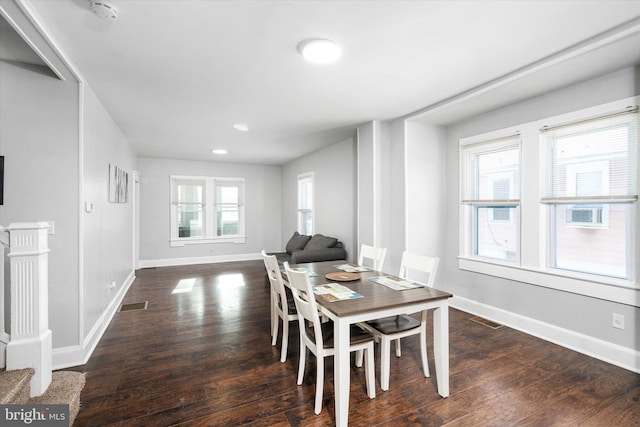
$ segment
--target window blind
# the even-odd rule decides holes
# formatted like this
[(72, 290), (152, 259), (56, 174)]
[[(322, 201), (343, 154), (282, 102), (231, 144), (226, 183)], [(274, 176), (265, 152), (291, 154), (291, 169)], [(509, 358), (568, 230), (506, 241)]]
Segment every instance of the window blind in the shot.
[(541, 199), (542, 203), (570, 203), (592, 202), (623, 203), (637, 200), (638, 132), (638, 107), (632, 109), (582, 121), (541, 129), (541, 137), (546, 158), (543, 164), (543, 193)]

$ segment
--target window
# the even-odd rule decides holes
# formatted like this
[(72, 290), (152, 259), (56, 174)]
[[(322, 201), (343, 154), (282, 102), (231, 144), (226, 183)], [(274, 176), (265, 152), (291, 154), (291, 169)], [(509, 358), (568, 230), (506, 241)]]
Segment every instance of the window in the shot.
[(240, 223), (240, 194), (241, 184), (230, 182), (216, 182), (216, 236), (220, 237), (225, 236), (235, 236), (239, 235)]
[(298, 175), (298, 233), (305, 235), (313, 235), (313, 172)]
[(244, 178), (223, 178), (203, 177), (171, 176), (171, 246), (181, 246), (185, 244), (231, 242), (244, 244)]
[(626, 113), (610, 115), (555, 127), (542, 129), (541, 138), (545, 155), (544, 173), (545, 183), (543, 202), (548, 206), (548, 266), (552, 268), (619, 278), (631, 279), (633, 267), (632, 250), (632, 217), (637, 198), (637, 114)]
[(460, 139), (460, 232), (458, 265), (460, 269), (634, 306), (638, 306), (638, 292), (640, 288), (640, 273), (637, 254), (640, 249), (637, 227), (640, 222), (640, 211), (637, 207), (638, 193), (638, 107), (628, 107), (640, 103), (640, 95), (602, 105)]
[(475, 257), (481, 257), (510, 262), (519, 260), (519, 188), (520, 140), (518, 135), (464, 146), (461, 152), (461, 169), (463, 173), (463, 183), (462, 198), (465, 227), (468, 231), (465, 244), (467, 255)]
[(201, 181), (194, 181), (190, 182), (186, 181), (176, 183), (176, 194), (175, 207), (177, 215), (177, 223), (178, 237), (200, 237), (204, 235), (204, 223), (203, 219), (205, 213), (204, 194), (205, 183)]

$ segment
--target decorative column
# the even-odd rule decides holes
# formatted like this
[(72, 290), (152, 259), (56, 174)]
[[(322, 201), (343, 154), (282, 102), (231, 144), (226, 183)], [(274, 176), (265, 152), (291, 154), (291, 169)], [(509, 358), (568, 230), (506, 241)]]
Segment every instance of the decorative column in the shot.
[(51, 382), (52, 360), (52, 334), (48, 326), (48, 250), (47, 240), (48, 224), (44, 222), (35, 223), (14, 223), (6, 227), (10, 237), (10, 267), (11, 289), (11, 322), (10, 341), (7, 347), (7, 370), (34, 368), (35, 374), (31, 381), (31, 397), (38, 396), (45, 392)]

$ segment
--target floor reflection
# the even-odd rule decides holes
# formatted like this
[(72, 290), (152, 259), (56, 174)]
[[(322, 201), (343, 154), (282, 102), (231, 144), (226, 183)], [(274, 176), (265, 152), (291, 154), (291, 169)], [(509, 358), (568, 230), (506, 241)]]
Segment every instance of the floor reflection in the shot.
[(217, 277), (214, 283), (215, 287), (218, 306), (220, 313), (224, 315), (239, 314), (241, 310), (244, 298), (245, 282), (243, 274), (239, 273), (231, 273), (227, 274), (223, 274)]

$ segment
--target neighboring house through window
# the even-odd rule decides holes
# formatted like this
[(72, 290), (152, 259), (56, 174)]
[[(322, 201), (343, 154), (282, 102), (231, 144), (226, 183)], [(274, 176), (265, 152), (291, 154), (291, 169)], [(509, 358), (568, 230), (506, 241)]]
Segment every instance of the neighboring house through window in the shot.
[(543, 202), (548, 206), (549, 236), (549, 267), (613, 277), (630, 278), (633, 261), (631, 248), (632, 236), (632, 208), (635, 204), (637, 196), (636, 170), (637, 166), (637, 113), (610, 115), (543, 129), (541, 135), (546, 161), (544, 165), (545, 183)]

